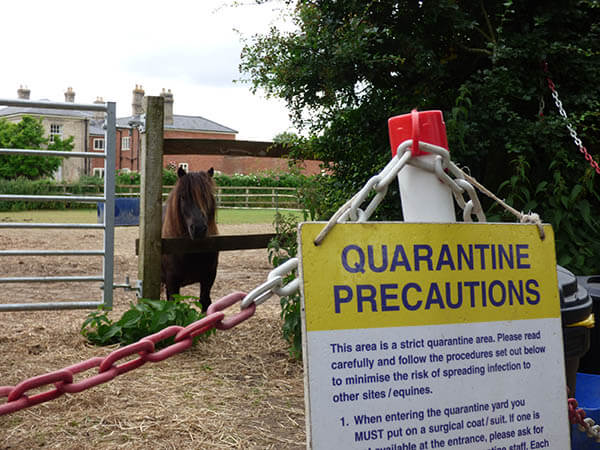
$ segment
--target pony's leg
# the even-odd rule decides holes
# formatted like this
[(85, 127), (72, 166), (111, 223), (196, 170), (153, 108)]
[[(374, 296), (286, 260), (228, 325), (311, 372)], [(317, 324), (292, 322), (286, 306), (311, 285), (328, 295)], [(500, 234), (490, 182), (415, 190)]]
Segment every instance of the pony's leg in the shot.
[(180, 287), (178, 284), (172, 283), (167, 283), (166, 286), (166, 296), (167, 300), (173, 300), (173, 295), (178, 295), (180, 292)]
[(202, 306), (202, 312), (206, 312), (211, 303), (210, 291), (214, 282), (214, 277), (208, 277), (200, 281), (200, 302)]
[(206, 269), (200, 277), (200, 302), (202, 306), (202, 312), (206, 312), (211, 303), (210, 292), (214, 283), (216, 276), (217, 272), (218, 260), (218, 253), (216, 253), (211, 257)]
[(161, 262), (161, 283), (165, 285), (166, 300), (173, 300), (173, 296), (180, 293), (181, 282), (177, 274), (180, 266), (179, 261), (176, 257), (178, 255), (162, 255)]

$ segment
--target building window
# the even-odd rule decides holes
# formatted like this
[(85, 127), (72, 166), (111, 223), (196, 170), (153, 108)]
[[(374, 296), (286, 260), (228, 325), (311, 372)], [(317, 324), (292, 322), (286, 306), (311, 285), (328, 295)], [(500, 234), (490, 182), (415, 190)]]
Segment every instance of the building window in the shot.
[(49, 139), (50, 143), (56, 142), (55, 141), (55, 136), (57, 136), (61, 139), (62, 139), (63, 133), (63, 125), (57, 124), (51, 124), (50, 127), (50, 134)]
[(104, 149), (104, 138), (94, 138), (93, 143), (93, 149), (103, 151)]
[(126, 151), (130, 150), (130, 137), (128, 136), (126, 137), (122, 137), (121, 148), (122, 151)]
[(178, 167), (183, 168), (186, 173), (188, 172), (188, 167), (189, 167), (188, 163), (182, 162), (184, 163), (180, 163), (179, 162)]
[(97, 177), (104, 178), (104, 168), (93, 168), (93, 176)]

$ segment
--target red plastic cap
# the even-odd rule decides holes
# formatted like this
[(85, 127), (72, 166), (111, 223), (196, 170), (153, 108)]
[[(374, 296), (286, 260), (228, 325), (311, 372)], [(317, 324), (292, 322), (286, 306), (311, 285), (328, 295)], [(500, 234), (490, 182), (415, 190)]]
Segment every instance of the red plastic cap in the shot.
[[(405, 141), (411, 139), (418, 142), (424, 142), (448, 149), (446, 130), (442, 112), (438, 110), (418, 112), (414, 109), (411, 113), (393, 117), (388, 120), (389, 133), (392, 156), (396, 155), (398, 146)], [(423, 155), (428, 153), (419, 150), (417, 145), (412, 147), (412, 152), (413, 156)]]

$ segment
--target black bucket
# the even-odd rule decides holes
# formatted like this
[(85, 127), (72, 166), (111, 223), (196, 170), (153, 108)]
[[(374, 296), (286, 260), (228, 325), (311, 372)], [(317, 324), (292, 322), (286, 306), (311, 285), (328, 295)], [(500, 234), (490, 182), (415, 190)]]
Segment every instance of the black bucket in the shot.
[(575, 396), (576, 374), (580, 365), (580, 360), (588, 351), (590, 347), (590, 330), (593, 325), (593, 302), (587, 290), (571, 272), (561, 266), (557, 266), (558, 288), (559, 286), (561, 312), (564, 350), (567, 384), (570, 390), (570, 396)]
[(600, 274), (590, 276), (577, 276), (578, 282), (586, 288), (593, 302), (593, 312), (595, 321), (599, 326), (594, 327), (590, 332), (590, 350), (580, 359), (579, 371), (583, 373), (594, 374), (600, 374)]

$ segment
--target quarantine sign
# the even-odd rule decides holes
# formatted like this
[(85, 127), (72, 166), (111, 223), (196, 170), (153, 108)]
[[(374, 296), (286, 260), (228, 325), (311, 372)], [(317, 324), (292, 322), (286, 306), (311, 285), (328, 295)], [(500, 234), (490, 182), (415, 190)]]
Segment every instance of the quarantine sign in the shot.
[(501, 450), (512, 449), (570, 448), (560, 308), (552, 228), (545, 225), (546, 238), (541, 241), (536, 226), (513, 224), (423, 224), (393, 223), (339, 224), (333, 228), (319, 247), (312, 243), (325, 224), (308, 222), (300, 226), (301, 263), (307, 414), (308, 445), (315, 449), (410, 450), (448, 448)]

